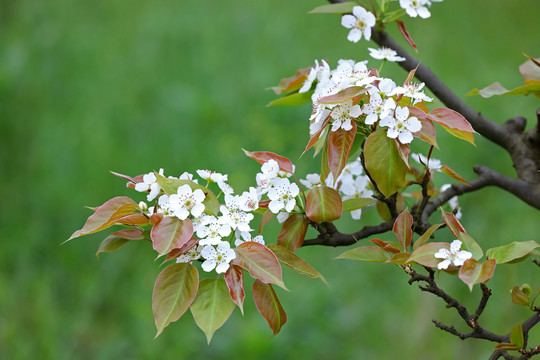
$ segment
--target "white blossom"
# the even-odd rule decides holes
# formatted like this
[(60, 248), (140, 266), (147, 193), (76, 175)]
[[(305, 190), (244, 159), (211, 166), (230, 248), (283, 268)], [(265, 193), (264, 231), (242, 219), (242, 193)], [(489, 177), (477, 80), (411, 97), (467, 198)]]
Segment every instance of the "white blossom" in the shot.
[(339, 59), (338, 66), (332, 74), (332, 79), (334, 82), (337, 89), (342, 90), (352, 86), (365, 86), (372, 83), (374, 81), (379, 79), (371, 74), (366, 65), (367, 61), (357, 62), (350, 60)]
[(199, 260), (201, 256), (201, 252), (203, 248), (203, 246), (199, 244), (197, 244), (189, 250), (184, 254), (180, 255), (176, 260), (177, 263), (186, 263)]
[(378, 120), (391, 115), (396, 107), (396, 103), (392, 98), (388, 98), (383, 100), (378, 92), (370, 94), (370, 99), (369, 103), (365, 103), (362, 109), (363, 113), (367, 115), (365, 120), (365, 124), (370, 125), (374, 124)]
[(390, 96), (402, 94), (403, 96), (408, 97), (412, 100), (413, 104), (423, 101), (432, 103), (433, 99), (427, 96), (422, 90), (425, 85), (424, 83), (416, 84), (411, 83), (401, 87), (397, 87), (388, 95)]
[(405, 58), (398, 56), (396, 51), (392, 49), (383, 47), (382, 48), (376, 49), (372, 48), (368, 48), (370, 51), (370, 56), (376, 59), (381, 60), (385, 59), (386, 60), (393, 62), (401, 62), (406, 60)]
[(398, 106), (395, 111), (395, 117), (389, 116), (382, 119), (379, 123), (380, 126), (384, 126), (388, 127), (387, 136), (390, 138), (398, 138), (402, 144), (406, 144), (410, 143), (413, 139), (412, 133), (416, 132), (420, 130), (422, 126), (420, 121), (415, 117), (409, 117), (409, 109), (406, 107), (400, 107)]
[(228, 179), (228, 175), (215, 172), (216, 171), (204, 170), (196, 170), (197, 174), (203, 179), (209, 181), (217, 183), (222, 182), (226, 182)]
[(272, 186), (268, 192), (268, 198), (271, 200), (268, 207), (274, 214), (278, 214), (283, 209), (288, 212), (291, 212), (294, 208), (296, 204), (296, 197), (299, 193), (299, 189), (296, 183), (290, 183), (289, 179), (282, 178), (278, 178), (273, 182)]
[(430, 158), (428, 162), (427, 157), (422, 154), (412, 153), (411, 158), (421, 165), (426, 166), (427, 164), (428, 169), (433, 172), (434, 171), (440, 171), (441, 167), (442, 167), (440, 159)]
[(299, 89), (299, 93), (303, 93), (310, 90), (314, 81), (317, 80), (320, 82), (325, 79), (329, 77), (330, 72), (330, 68), (328, 64), (325, 60), (322, 60), (320, 66), (317, 60), (315, 60), (315, 65), (310, 71), (306, 79), (303, 84), (303, 86)]
[(336, 131), (340, 128), (346, 131), (352, 130), (352, 118), (356, 118), (361, 115), (362, 111), (359, 105), (352, 105), (352, 100), (347, 100), (347, 101), (339, 105), (333, 109), (330, 115), (334, 120), (332, 124), (332, 128), (331, 131)]
[(458, 240), (454, 240), (450, 245), (450, 250), (443, 248), (434, 254), (434, 258), (445, 259), (438, 264), (438, 269), (447, 269), (449, 265), (462, 266), (466, 260), (472, 258), (472, 253), (467, 251), (461, 250), (462, 241)]
[(204, 271), (209, 272), (215, 269), (218, 274), (225, 273), (228, 269), (232, 260), (236, 258), (236, 253), (230, 248), (230, 244), (227, 242), (220, 242), (215, 248), (211, 245), (207, 245), (203, 248), (201, 252), (201, 256), (206, 259), (201, 266)]
[(220, 206), (220, 210), (223, 216), (218, 219), (220, 223), (229, 225), (233, 229), (237, 229), (241, 231), (250, 231), (251, 229), (249, 224), (254, 217), (254, 214), (244, 212), (238, 209), (233, 207), (229, 208), (224, 205)]
[(169, 198), (170, 208), (179, 219), (184, 220), (191, 214), (195, 217), (199, 217), (203, 212), (205, 208), (203, 202), (205, 198), (204, 192), (200, 189), (193, 191), (189, 185), (186, 184), (181, 186), (177, 190), (177, 194), (172, 194)]
[(405, 9), (406, 13), (411, 17), (415, 17), (419, 16), (422, 18), (429, 18), (431, 14), (426, 6), (430, 4), (429, 0), (399, 0), (400, 6), (401, 8)]
[(199, 227), (196, 233), (198, 238), (200, 239), (199, 244), (202, 245), (215, 245), (219, 244), (222, 238), (231, 235), (231, 228), (228, 224), (224, 223), (220, 223), (218, 219), (216, 219), (205, 226)]
[[(158, 196), (161, 189), (157, 182), (157, 178), (153, 171), (143, 176), (143, 182), (135, 183), (135, 190), (140, 192), (144, 192), (149, 191), (149, 193), (147, 196), (147, 201), (152, 201)], [(160, 169), (159, 174), (163, 176), (164, 169)]]
[(346, 28), (351, 29), (347, 37), (348, 41), (357, 42), (364, 36), (365, 40), (370, 40), (371, 36), (371, 29), (375, 24), (376, 20), (374, 15), (360, 6), (353, 7), (352, 15), (348, 14), (342, 16), (341, 24)]
[(236, 235), (235, 246), (238, 246), (245, 242), (253, 241), (263, 245), (265, 245), (265, 243), (262, 235), (258, 235), (252, 238), (251, 234), (248, 232), (242, 232), (238, 233), (237, 231)]
[[(459, 205), (458, 198), (456, 195), (448, 200), (448, 203), (451, 208), (454, 213), (455, 211), (455, 216), (457, 219), (461, 219), (462, 215), (462, 209)], [(440, 189), (441, 192), (445, 191), (451, 187), (451, 184), (444, 184)]]

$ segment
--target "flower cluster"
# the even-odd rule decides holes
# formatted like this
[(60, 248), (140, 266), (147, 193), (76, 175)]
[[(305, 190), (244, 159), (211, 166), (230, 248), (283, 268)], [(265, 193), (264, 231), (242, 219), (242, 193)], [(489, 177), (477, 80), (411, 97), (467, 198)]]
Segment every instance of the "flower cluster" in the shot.
[(434, 258), (443, 259), (437, 266), (439, 270), (443, 269), (447, 269), (451, 265), (458, 266), (462, 266), (466, 260), (472, 258), (472, 253), (467, 251), (461, 250), (462, 242), (459, 240), (454, 240), (450, 245), (450, 250), (443, 248), (434, 254)]
[[(403, 144), (409, 144), (413, 139), (413, 133), (420, 131), (422, 126), (420, 121), (414, 116), (410, 116), (408, 106), (399, 106), (397, 100), (402, 104), (414, 105), (422, 101), (429, 102), (433, 100), (422, 91), (424, 84), (406, 84), (402, 86), (396, 86), (395, 82), (388, 78), (380, 77), (376, 70), (367, 68), (367, 61), (357, 62), (343, 59), (338, 62), (338, 67), (332, 71), (326, 61), (315, 62), (299, 92), (306, 92), (312, 89), (315, 82), (316, 82), (311, 98), (313, 103), (313, 109), (310, 119), (310, 136), (325, 131), (336, 131), (340, 129), (347, 131), (353, 129), (353, 122), (360, 126), (376, 126), (387, 127), (387, 137), (396, 138)], [(326, 97), (337, 94), (350, 87), (358, 87), (357, 96), (347, 97), (341, 102), (325, 101)]]
[(431, 15), (428, 8), (432, 5), (432, 2), (441, 2), (444, 0), (399, 0), (399, 4), (401, 8), (405, 10), (407, 14), (411, 17), (416, 17), (418, 16), (424, 19), (430, 17)]
[[(168, 176), (168, 180), (190, 180), (178, 187), (176, 193), (167, 195), (159, 185), (158, 176), (164, 177), (162, 168), (157, 176), (154, 172), (143, 175), (141, 180), (135, 184), (135, 190), (142, 192), (149, 192), (147, 199), (151, 201), (157, 198), (155, 206), (148, 207), (146, 203), (141, 202), (138, 207), (149, 216), (158, 213), (165, 217), (175, 217), (181, 220), (191, 219), (194, 234), (199, 240), (197, 244), (185, 253), (177, 257), (177, 262), (203, 261), (202, 266), (203, 270), (208, 272), (214, 270), (218, 273), (227, 272), (230, 262), (237, 256), (230, 244), (234, 241), (235, 247), (247, 241), (252, 241), (264, 244), (262, 235), (252, 236), (250, 223), (254, 218), (253, 212), (261, 206), (267, 206), (273, 214), (277, 214), (280, 221), (284, 221), (294, 209), (299, 210), (296, 205), (296, 198), (299, 194), (300, 189), (296, 183), (291, 183), (289, 177), (293, 174), (280, 170), (279, 163), (274, 160), (267, 160), (261, 167), (261, 172), (256, 175), (257, 187), (251, 187), (240, 195), (236, 195), (234, 189), (227, 183), (228, 175), (206, 170), (197, 170), (196, 174), (203, 180), (207, 181), (207, 186), (214, 183), (218, 186), (223, 196), (224, 204), (219, 206), (219, 214), (212, 214), (207, 211), (205, 204), (207, 195), (203, 189), (208, 189), (199, 185), (193, 174), (185, 173), (178, 178)], [(262, 205), (261, 200), (263, 196), (267, 197), (266, 203)]]
[[(331, 187), (338, 191), (343, 201), (356, 198), (372, 198), (373, 191), (369, 189), (370, 183), (369, 177), (363, 174), (363, 170), (360, 158), (347, 164), (335, 182), (331, 173), (326, 177), (324, 185)], [(300, 181), (305, 187), (309, 189), (322, 184), (322, 182), (319, 174), (308, 174), (306, 179), (301, 179)], [(351, 217), (355, 220), (359, 220), (362, 213), (362, 209), (351, 210)]]

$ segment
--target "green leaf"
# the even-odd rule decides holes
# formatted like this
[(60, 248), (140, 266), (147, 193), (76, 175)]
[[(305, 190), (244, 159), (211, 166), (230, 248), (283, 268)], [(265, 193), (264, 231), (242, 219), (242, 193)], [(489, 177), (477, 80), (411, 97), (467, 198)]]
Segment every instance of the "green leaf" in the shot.
[(394, 255), (384, 250), (378, 246), (362, 246), (357, 248), (346, 251), (337, 257), (335, 259), (349, 259), (362, 261), (373, 262), (384, 262), (389, 259)]
[(404, 264), (408, 261), (411, 255), (412, 254), (406, 253), (397, 253), (391, 258), (385, 261), (385, 263)]
[(343, 212), (347, 212), (359, 209), (375, 204), (378, 200), (371, 198), (354, 198), (343, 201)]
[(237, 255), (237, 256), (231, 263), (247, 270), (253, 278), (257, 279), (265, 283), (272, 283), (277, 285), (288, 291), (282, 279), (282, 270), (278, 260), (274, 253), (264, 245), (254, 242), (245, 242), (234, 249)]
[(514, 344), (508, 343), (501, 343), (494, 347), (495, 350), (519, 350), (522, 348)]
[(272, 330), (274, 336), (280, 331), (282, 326), (286, 323), (287, 317), (285, 312), (279, 301), (275, 292), (270, 284), (266, 284), (258, 280), (255, 280), (252, 290), (253, 298), (256, 306), (258, 310), (263, 317), (265, 319)]
[(162, 256), (168, 253), (172, 250), (181, 248), (184, 245), (192, 238), (193, 232), (193, 227), (191, 219), (181, 220), (175, 217), (166, 216), (159, 222), (154, 225), (150, 233), (154, 249)]
[(223, 279), (202, 279), (200, 283), (197, 295), (190, 307), (193, 316), (198, 326), (205, 334), (209, 345), (212, 337), (216, 330), (220, 328), (230, 316), (235, 306), (229, 295), (228, 289)]
[(419, 247), (427, 243), (429, 240), (431, 236), (439, 227), (443, 225), (442, 223), (440, 224), (436, 224), (432, 226), (423, 233), (414, 243), (413, 246), (413, 251), (414, 251)]
[(352, 129), (348, 131), (344, 130), (341, 128), (335, 131), (329, 133), (327, 146), (328, 158), (328, 165), (334, 179), (337, 179), (341, 173), (347, 162), (351, 148), (353, 144), (357, 129), (356, 122), (352, 121)]
[(125, 230), (121, 230), (110, 234), (107, 238), (103, 240), (98, 249), (96, 255), (99, 259), (99, 254), (105, 252), (112, 252), (117, 250), (123, 246), (128, 242), (132, 240), (141, 240), (145, 238), (140, 230), (132, 229), (127, 229)]
[(413, 219), (412, 215), (408, 211), (406, 208), (396, 219), (393, 226), (392, 230), (399, 242), (401, 246), (403, 252), (407, 252), (407, 249), (411, 242), (412, 238), (413, 230), (412, 232)]
[(192, 181), (188, 180), (183, 180), (168, 178), (166, 178), (158, 173), (154, 172), (157, 179), (157, 182), (166, 194), (169, 195), (176, 194), (179, 187), (188, 184), (192, 191), (198, 189), (202, 190), (205, 195), (205, 200), (202, 202), (205, 206), (205, 212), (208, 212), (213, 215), (219, 215), (219, 202), (217, 198), (213, 192), (207, 188)]
[(244, 153), (249, 157), (253, 159), (262, 164), (270, 160), (274, 160), (278, 163), (280, 170), (291, 173), (293, 173), (293, 167), (292, 163), (289, 159), (285, 157), (271, 152), (263, 151), (257, 151), (253, 152), (243, 149)]
[(460, 233), (466, 233), (466, 231), (458, 220), (453, 213), (447, 212), (441, 209), (443, 219), (450, 230), (454, 236), (458, 239)]
[(139, 209), (138, 205), (130, 198), (121, 196), (109, 200), (102, 205), (96, 208), (94, 213), (89, 217), (84, 225), (81, 229), (74, 232), (69, 239), (64, 242), (64, 243), (74, 238), (103, 230), (115, 224), (116, 220)]
[(540, 246), (539, 244), (532, 240), (528, 241), (522, 242), (513, 242), (507, 245), (493, 248), (487, 250), (486, 254), (487, 258), (491, 259), (495, 259), (498, 264), (505, 263), (509, 262), (515, 259), (521, 258), (527, 255), (535, 249)]
[(280, 98), (275, 100), (270, 101), (267, 105), (268, 106), (282, 105), (287, 106), (296, 106), (301, 105), (307, 103), (311, 101), (311, 97), (314, 91), (306, 91), (308, 92), (299, 93), (297, 92)]
[(309, 12), (307, 14), (320, 13), (344, 14), (352, 12), (352, 10), (354, 6), (358, 6), (359, 5), (353, 2), (343, 2), (345, 3), (340, 3), (330, 4), (319, 6)]
[(498, 82), (492, 84), (484, 88), (479, 90), (475, 89), (466, 94), (466, 96), (476, 95), (478, 94), (484, 98), (488, 98), (493, 96), (502, 95), (527, 95), (531, 94), (538, 95), (540, 92), (540, 81), (534, 80), (529, 80), (527, 84), (517, 87), (511, 90), (507, 89)]
[(195, 299), (199, 285), (197, 269), (193, 265), (186, 263), (178, 263), (167, 266), (159, 275), (154, 286), (152, 304), (153, 312), (157, 329), (156, 338), (160, 334), (167, 325), (179, 319), (189, 307)]
[(432, 243), (428, 243), (424, 245), (420, 246), (412, 253), (410, 259), (409, 257), (408, 263), (415, 262), (422, 265), (430, 267), (435, 267), (443, 260), (433, 256), (441, 249), (450, 249), (450, 244), (443, 242), (434, 242)]
[(426, 115), (429, 119), (439, 124), (447, 131), (454, 136), (469, 142), (474, 145), (474, 136), (471, 134), (475, 132), (470, 123), (459, 113), (453, 110), (446, 108), (436, 108)]
[(331, 222), (340, 218), (343, 210), (343, 206), (341, 197), (337, 191), (329, 187), (322, 185), (318, 185), (308, 191), (306, 198), (306, 215), (311, 220), (318, 223), (327, 222)]
[(298, 70), (294, 76), (287, 78), (283, 78), (277, 86), (270, 88), (278, 95), (286, 92), (293, 91), (300, 89), (303, 85), (303, 84), (309, 73), (314, 66), (311, 66)]
[(519, 347), (520, 349), (523, 348), (524, 342), (524, 336), (523, 334), (522, 323), (520, 322), (514, 326), (511, 331), (510, 336), (510, 342), (515, 345)]
[(518, 287), (520, 286), (516, 286), (512, 289), (511, 293), (512, 301), (515, 304), (524, 306), (528, 306), (530, 302), (530, 298)]
[(243, 315), (243, 305), (245, 294), (243, 284), (243, 270), (241, 267), (234, 265), (230, 265), (229, 269), (224, 273), (224, 279), (228, 288), (230, 297), (233, 302), (237, 304)]
[(278, 244), (292, 251), (294, 251), (302, 246), (308, 227), (308, 219), (302, 214), (291, 214), (283, 224), (280, 232), (277, 238)]
[(495, 268), (496, 264), (495, 260), (491, 259), (487, 260), (483, 263), (479, 263), (476, 259), (468, 259), (461, 267), (459, 273), (459, 277), (464, 283), (468, 285), (472, 292), (473, 284), (484, 283), (490, 279), (493, 275)]
[(466, 250), (472, 253), (472, 258), (478, 260), (483, 257), (483, 251), (477, 242), (469, 235), (465, 233), (461, 232), (460, 233), (458, 238), (464, 245)]
[(325, 278), (309, 264), (293, 253), (293, 252), (286, 248), (276, 244), (269, 244), (268, 248), (273, 251), (276, 256), (280, 262), (291, 268), (297, 272), (312, 278), (318, 278), (322, 281), (327, 285), (328, 284)]
[(364, 147), (365, 162), (367, 170), (384, 196), (388, 197), (406, 185), (406, 175), (408, 171), (407, 166), (401, 158), (399, 153), (394, 144), (393, 139), (387, 138), (385, 129), (379, 129), (370, 135), (366, 140)]

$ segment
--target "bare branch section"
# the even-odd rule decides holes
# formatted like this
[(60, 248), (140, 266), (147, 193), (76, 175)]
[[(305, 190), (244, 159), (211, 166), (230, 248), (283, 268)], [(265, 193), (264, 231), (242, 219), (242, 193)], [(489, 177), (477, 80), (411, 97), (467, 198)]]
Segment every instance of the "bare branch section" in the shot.
[(302, 246), (318, 245), (331, 246), (335, 247), (342, 246), (348, 246), (356, 243), (360, 240), (376, 234), (384, 233), (391, 230), (393, 225), (393, 221), (382, 223), (376, 226), (366, 226), (359, 231), (351, 234), (346, 234), (339, 232), (335, 226), (331, 223), (322, 223), (324, 224), (311, 223), (311, 225), (315, 227), (320, 234), (317, 238), (305, 240)]

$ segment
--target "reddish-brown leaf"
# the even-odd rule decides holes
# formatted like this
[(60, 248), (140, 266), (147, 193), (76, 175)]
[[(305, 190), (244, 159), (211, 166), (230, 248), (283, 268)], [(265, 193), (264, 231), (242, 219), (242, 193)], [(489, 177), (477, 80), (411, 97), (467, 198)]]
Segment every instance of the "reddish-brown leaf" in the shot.
[(328, 284), (325, 278), (317, 271), (313, 267), (289, 250), (288, 249), (276, 244), (269, 244), (268, 246), (274, 253), (277, 257), (280, 262), (288, 266), (293, 269), (297, 272), (308, 276), (312, 278), (318, 278), (326, 284)]
[(149, 218), (146, 216), (140, 213), (133, 213), (131, 214), (125, 215), (119, 218), (114, 221), (118, 224), (133, 225), (148, 225), (149, 223)]
[(396, 247), (388, 243), (377, 238), (375, 239), (370, 240), (370, 242), (376, 245), (377, 245), (385, 250), (386, 250), (395, 254), (402, 252)]
[(111, 236), (114, 236), (130, 240), (140, 240), (144, 239), (144, 236), (140, 230), (134, 229), (127, 229), (123, 230), (117, 231), (111, 234)]
[(475, 132), (470, 123), (459, 113), (453, 110), (446, 108), (436, 108), (426, 115), (429, 119), (439, 124), (447, 131), (453, 135), (464, 140), (469, 142), (474, 145), (474, 137), (472, 133)]
[(164, 217), (161, 221), (154, 225), (151, 231), (151, 236), (153, 247), (159, 254), (159, 256), (165, 255), (174, 249), (181, 248), (192, 238), (193, 232), (193, 227), (191, 219), (181, 220), (176, 217)]
[(308, 219), (302, 214), (291, 214), (287, 220), (283, 224), (280, 232), (277, 238), (278, 244), (292, 251), (294, 251), (302, 246), (308, 226)]
[(399, 155), (408, 168), (410, 169), (409, 160), (410, 149), (410, 145), (408, 144), (403, 144), (397, 139), (393, 139), (394, 144), (397, 150)]
[(263, 164), (269, 160), (275, 160), (279, 164), (280, 170), (288, 172), (293, 174), (293, 166), (291, 161), (285, 157), (276, 154), (271, 152), (259, 151), (251, 152), (244, 149), (243, 150), (247, 156), (255, 160), (261, 164)]
[(456, 238), (457, 239), (459, 239), (459, 236), (460, 232), (466, 234), (467, 232), (466, 231), (460, 223), (453, 213), (450, 213), (445, 211), (441, 209), (442, 211), (442, 215), (443, 219), (447, 225), (450, 230)]
[(484, 283), (492, 277), (497, 262), (493, 259), (486, 260), (483, 264), (474, 259), (468, 259), (461, 267), (459, 273), (459, 277), (464, 283), (468, 285), (472, 292), (473, 284)]
[(328, 164), (329, 168), (336, 180), (340, 175), (347, 162), (348, 157), (353, 144), (357, 129), (356, 123), (352, 120), (352, 129), (348, 131), (344, 130), (341, 128), (336, 131), (330, 131), (328, 138), (327, 148)]
[(282, 270), (278, 260), (274, 253), (264, 245), (252, 241), (243, 243), (234, 249), (237, 256), (231, 263), (231, 264), (239, 266), (247, 270), (253, 278), (257, 279), (265, 283), (273, 283), (287, 290), (282, 279)]
[(314, 66), (310, 66), (302, 69), (299, 69), (294, 76), (287, 78), (283, 78), (277, 86), (270, 88), (278, 95), (287, 92), (297, 90), (301, 88), (307, 76), (310, 71)]
[[(353, 86), (340, 91), (336, 94), (331, 95), (323, 97), (317, 102), (320, 104), (339, 104), (351, 99), (356, 98), (360, 95), (365, 93), (367, 91), (365, 87), (357, 86)], [(357, 103), (360, 99), (356, 99)]]
[(245, 294), (243, 284), (243, 269), (240, 267), (232, 264), (224, 275), (224, 278), (229, 291), (230, 296), (233, 302), (237, 304), (243, 315), (243, 305)]
[(261, 234), (264, 226), (273, 218), (274, 214), (270, 211), (265, 211), (263, 215), (262, 216), (259, 229), (259, 234)]
[(258, 280), (255, 280), (252, 291), (255, 304), (260, 313), (267, 322), (275, 335), (280, 332), (281, 327), (287, 322), (287, 317), (285, 312), (279, 301), (275, 292), (270, 284), (266, 284)]
[(413, 232), (412, 231), (413, 219), (412, 215), (408, 211), (406, 208), (396, 219), (393, 226), (393, 231), (398, 240), (402, 247), (403, 252), (407, 252), (407, 249), (410, 244), (412, 240), (412, 236)]
[(442, 165), (440, 170), (447, 175), (458, 181), (462, 182), (464, 184), (469, 185), (469, 184), (465, 179), (452, 169), (446, 165)]
[(413, 136), (419, 138), (424, 141), (430, 144), (439, 149), (436, 139), (436, 133), (434, 125), (432, 121), (427, 118), (427, 114), (423, 110), (416, 107), (408, 106), (410, 115), (416, 117), (421, 123), (422, 127), (420, 131), (413, 133)]
[(401, 33), (410, 46), (417, 52), (418, 52), (418, 50), (416, 44), (415, 44), (407, 30), (405, 25), (404, 22), (397, 20), (396, 22)]
[(177, 258), (188, 251), (195, 246), (196, 246), (199, 241), (199, 239), (195, 237), (192, 236), (190, 240), (189, 240), (180, 248), (176, 248), (171, 250), (167, 255), (164, 261), (165, 262), (166, 262), (175, 258)]
[(327, 222), (331, 222), (340, 218), (343, 211), (343, 206), (341, 197), (337, 191), (329, 187), (322, 185), (318, 185), (308, 191), (306, 198), (306, 214), (309, 219), (318, 223)]

